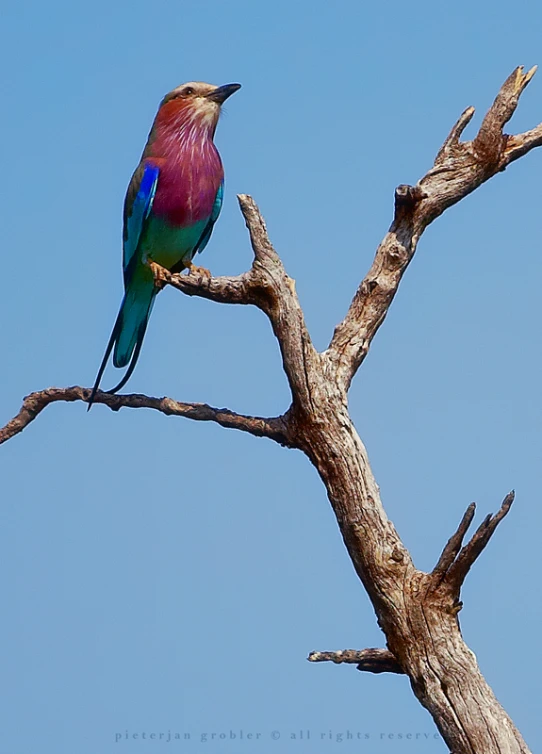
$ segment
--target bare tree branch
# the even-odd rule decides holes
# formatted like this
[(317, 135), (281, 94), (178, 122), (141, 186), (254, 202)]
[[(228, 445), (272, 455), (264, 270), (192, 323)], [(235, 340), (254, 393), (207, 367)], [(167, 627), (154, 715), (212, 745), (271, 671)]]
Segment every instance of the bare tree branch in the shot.
[(475, 113), (475, 108), (471, 106), (464, 110), (458, 120), (454, 125), (451, 130), (443, 145), (439, 151), (435, 160), (435, 163), (440, 164), (458, 147), (460, 138), (463, 132), (472, 119)]
[(494, 516), (488, 515), (484, 520), (470, 540), (461, 550), (457, 556), (454, 563), (449, 568), (447, 579), (452, 586), (457, 590), (461, 587), (470, 569), (488, 543), (498, 525), (507, 514), (515, 498), (515, 494), (512, 490), (504, 499), (500, 509)]
[(542, 145), (542, 124), (535, 128), (524, 133), (508, 137), (503, 158), (503, 165), (505, 166), (523, 156), (533, 149)]
[(311, 385), (316, 379), (315, 370), (318, 366), (320, 358), (313, 346), (306, 326), (303, 312), (296, 293), (294, 281), (287, 275), (281, 260), (270, 242), (264, 220), (254, 200), (249, 195), (239, 195), (238, 200), (249, 231), (254, 258), (251, 270), (237, 277), (213, 277), (197, 274), (173, 275), (166, 270), (161, 271), (161, 279), (186, 294), (199, 296), (223, 303), (251, 304), (261, 309), (268, 317), (280, 347), (285, 372), (287, 376), (296, 408), (306, 412), (312, 409)]
[[(240, 415), (226, 409), (217, 409), (206, 404), (192, 403), (182, 403), (169, 398), (155, 398), (140, 394), (113, 395), (100, 391), (96, 394), (95, 403), (103, 403), (115, 412), (123, 408), (149, 408), (160, 412), (168, 416), (178, 416), (198, 421), (209, 421), (217, 423), (226, 428), (237, 429), (259, 437), (266, 437), (286, 446), (290, 446), (287, 425), (283, 417), (265, 418)], [(25, 398), (19, 413), (0, 430), (0, 445), (25, 429), (49, 404), (61, 401), (69, 402), (80, 401), (86, 402), (91, 392), (89, 388), (75, 386), (66, 388), (51, 388), (32, 393)]]
[(390, 229), (378, 248), (371, 268), (359, 287), (345, 318), (336, 328), (328, 350), (328, 355), (335, 369), (339, 381), (347, 390), (354, 375), (367, 354), (373, 338), (384, 319), (397, 291), (400, 281), (416, 250), (417, 244), (426, 227), (449, 207), (458, 202), (514, 160), (542, 144), (542, 124), (533, 130), (517, 136), (507, 136), (501, 131), (514, 112), (521, 94), (536, 71), (536, 67), (524, 74), (523, 67), (518, 67), (505, 82), (483, 121), (477, 136), (471, 142), (460, 142), (459, 138), (474, 114), (474, 107), (467, 108), (454, 126), (437, 155), (433, 168), (413, 187), (399, 187), (396, 191), (395, 216)]
[(502, 134), (503, 128), (511, 118), (517, 107), (520, 96), (538, 68), (535, 66), (526, 73), (523, 73), (523, 67), (516, 68), (502, 86), (492, 106), (484, 118), (478, 133), (473, 143), (474, 151), (479, 161), (489, 174), (493, 175), (492, 166), (502, 169), (502, 157), (506, 147), (507, 137)]
[(399, 674), (404, 674), (404, 672), (393, 654), (388, 649), (372, 648), (361, 650), (352, 650), (313, 652), (310, 653), (307, 659), (311, 662), (322, 662), (329, 661), (338, 664), (345, 663), (352, 664), (356, 664), (358, 670), (375, 673), (382, 673), (387, 672)]
[(287, 275), (282, 262), (269, 240), (265, 222), (254, 200), (249, 195), (239, 195), (238, 200), (248, 229), (255, 258), (253, 268), (264, 294), (260, 296), (258, 304), (268, 316), (281, 351), (283, 365), (291, 390), (294, 409), (306, 415), (310, 414), (313, 409), (313, 387), (318, 382), (320, 374), (320, 358), (311, 341), (295, 288), (295, 282)]
[(233, 277), (212, 277), (200, 273), (174, 274), (161, 267), (160, 276), (162, 281), (189, 296), (196, 296), (223, 304), (256, 304), (254, 293), (255, 282), (252, 271)]
[(457, 530), (448, 541), (432, 573), (434, 587), (438, 587), (450, 567), (454, 561), (461, 547), (466, 533), (473, 519), (476, 508), (476, 503), (471, 503), (464, 514)]

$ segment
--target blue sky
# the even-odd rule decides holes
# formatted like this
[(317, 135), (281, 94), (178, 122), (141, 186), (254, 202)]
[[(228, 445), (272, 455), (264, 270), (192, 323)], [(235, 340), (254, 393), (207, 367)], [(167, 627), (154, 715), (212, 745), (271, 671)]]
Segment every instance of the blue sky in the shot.
[[(457, 2), (453, 8), (429, 2), (383, 4), (230, 1), (22, 2), (4, 8), (2, 59), (5, 86), (0, 104), (4, 144), (2, 385), (0, 409), (4, 421), (17, 411), (23, 394), (52, 385), (92, 384), (121, 299), (120, 243), (122, 199), (162, 94), (185, 80), (240, 81), (244, 88), (229, 101), (216, 138), (227, 171), (224, 211), (201, 261), (216, 274), (239, 273), (251, 264), (251, 253), (235, 194), (252, 193), (266, 217), (270, 235), (296, 284), (316, 346), (325, 347), (391, 220), (394, 186), (416, 181), (429, 166), (458, 113), (472, 103), (478, 112), (466, 135), (471, 136), (501, 84), (515, 66), (540, 64), (542, 6), (524, 2), (519, 23), (507, 3)], [(322, 485), (304, 456), (243, 434), (138, 410), (113, 413), (103, 407), (58, 404), (2, 449), (2, 586), (3, 748), (13, 754), (192, 751), (318, 754), (342, 747), (376, 754), (447, 751), (403, 677), (362, 675), (352, 668), (308, 664), (308, 651), (384, 645), (369, 602), (352, 570)], [(534, 751), (542, 746), (539, 718), (540, 623), (539, 560), (541, 457), (540, 153), (532, 153), (452, 209), (427, 231), (384, 325), (350, 391), (351, 412), (372, 460), (386, 508), (420, 568), (430, 569), (469, 502), (479, 502), (478, 521), (515, 487), (518, 501), (467, 580), (460, 624), (488, 680)], [(220, 306), (167, 290), (158, 300), (130, 390), (261, 414), (276, 414), (288, 407), (288, 392), (269, 324), (258, 310)], [(526, 91), (509, 129), (522, 131), (542, 121), (542, 77), (539, 73)], [(167, 743), (149, 735), (171, 730), (191, 739)], [(370, 735), (360, 743), (346, 738), (346, 731)], [(239, 729), (262, 737), (239, 740)]]

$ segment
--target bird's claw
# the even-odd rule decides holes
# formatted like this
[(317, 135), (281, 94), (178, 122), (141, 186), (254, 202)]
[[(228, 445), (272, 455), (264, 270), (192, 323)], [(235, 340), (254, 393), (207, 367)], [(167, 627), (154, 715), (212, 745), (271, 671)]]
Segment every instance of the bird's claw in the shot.
[(154, 276), (154, 282), (155, 286), (158, 290), (162, 290), (165, 286), (168, 280), (169, 271), (165, 268), (158, 264), (152, 261), (149, 261), (148, 264)]
[(191, 261), (186, 266), (188, 270), (189, 274), (193, 274), (202, 277), (211, 278), (211, 272), (206, 268), (194, 265)]

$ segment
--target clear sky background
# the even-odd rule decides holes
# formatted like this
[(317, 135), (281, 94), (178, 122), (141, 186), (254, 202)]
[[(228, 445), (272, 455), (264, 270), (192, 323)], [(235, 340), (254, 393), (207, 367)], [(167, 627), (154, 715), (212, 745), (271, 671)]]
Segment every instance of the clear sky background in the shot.
[[(163, 93), (187, 79), (244, 85), (228, 103), (216, 137), (227, 170), (224, 211), (201, 261), (216, 274), (239, 274), (251, 264), (251, 250), (234, 195), (246, 191), (258, 200), (275, 244), (297, 286), (314, 342), (324, 349), (391, 220), (395, 185), (415, 181), (428, 169), (453, 122), (468, 104), (478, 109), (469, 137), (514, 66), (542, 64), (542, 5), (531, 0), (516, 10), (506, 2), (389, 3), (184, 0), (83, 2), (23, 0), (3, 7), (1, 127), (3, 133), (1, 423), (18, 411), (23, 394), (53, 385), (92, 385), (121, 299), (121, 216), (124, 193)], [(343, 748), (380, 754), (448, 751), (402, 676), (360, 674), (352, 667), (308, 664), (309, 650), (384, 646), (371, 606), (352, 569), (321, 483), (304, 455), (243, 434), (141, 410), (113, 413), (102, 406), (56, 404), (0, 451), (2, 490), (2, 751), (11, 754), (89, 754), (181, 752), (319, 754)], [(514, 487), (518, 500), (466, 582), (460, 625), (489, 683), (534, 750), (540, 750), (540, 492), (542, 483), (540, 178), (542, 153), (537, 151), (509, 168), (430, 226), (351, 392), (351, 412), (368, 449), (387, 511), (421, 569), (430, 569), (469, 502), (478, 501), (478, 523)], [(289, 396), (270, 326), (259, 310), (222, 306), (167, 290), (157, 302), (131, 390), (272, 416), (287, 408)], [(540, 72), (528, 87), (509, 129), (524, 130), (542, 121), (542, 76)], [(192, 739), (167, 743), (148, 736), (169, 730)], [(348, 731), (370, 739), (336, 741)], [(239, 729), (262, 738), (239, 741)], [(118, 377), (109, 370), (105, 388)]]

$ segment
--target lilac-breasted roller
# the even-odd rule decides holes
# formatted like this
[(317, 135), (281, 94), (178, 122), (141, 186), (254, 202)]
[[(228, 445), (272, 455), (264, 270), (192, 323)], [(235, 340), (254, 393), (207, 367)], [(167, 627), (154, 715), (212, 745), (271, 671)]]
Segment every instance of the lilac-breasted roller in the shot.
[(140, 162), (133, 175), (128, 187), (124, 205), (123, 268), (125, 294), (89, 400), (90, 410), (112, 350), (114, 367), (127, 368), (121, 382), (108, 393), (114, 394), (125, 385), (135, 368), (155, 298), (160, 288), (156, 283), (152, 262), (175, 273), (193, 267), (192, 260), (197, 252), (202, 252), (208, 242), (221, 209), (223, 197), (224, 173), (221, 160), (213, 139), (223, 102), (240, 88), (240, 84), (228, 84), (220, 87), (200, 82), (191, 82), (178, 87), (165, 96), (160, 105)]

